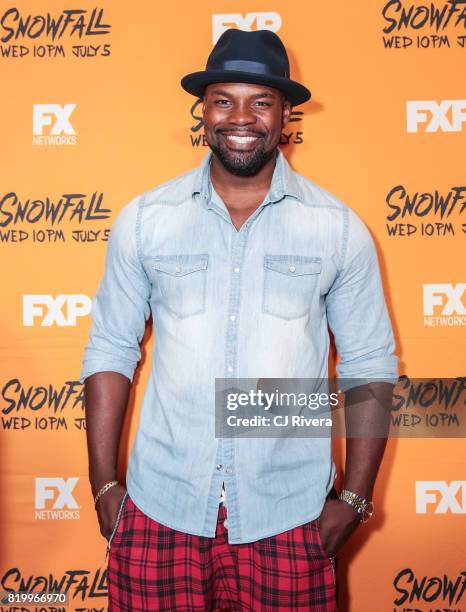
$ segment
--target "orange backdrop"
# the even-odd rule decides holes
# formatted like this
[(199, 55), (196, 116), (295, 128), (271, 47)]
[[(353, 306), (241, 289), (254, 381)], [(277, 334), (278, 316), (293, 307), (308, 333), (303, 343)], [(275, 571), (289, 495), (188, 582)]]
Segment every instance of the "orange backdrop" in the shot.
[[(2, 89), (2, 125), (0, 215), (1, 273), (1, 345), (0, 590), (18, 590), (37, 580), (50, 588), (52, 580), (69, 589), (71, 610), (106, 609), (105, 540), (100, 535), (88, 481), (82, 386), (77, 382), (90, 324), (89, 306), (103, 272), (107, 234), (119, 209), (136, 195), (197, 165), (206, 153), (196, 100), (181, 89), (178, 82), (185, 73), (201, 69), (222, 27), (273, 28), (288, 46), (293, 76), (311, 88), (313, 100), (298, 108), (285, 131), (283, 149), (295, 169), (341, 198), (361, 216), (371, 230), (377, 246), (403, 374), (412, 377), (458, 377), (463, 373), (465, 308), (464, 241), (466, 94), (464, 76), (465, 10), (460, 2), (403, 0), (340, 2), (217, 0), (176, 3), (87, 1), (70, 4), (58, 0), (20, 1), (0, 4), (0, 70)], [(464, 439), (391, 439), (376, 488), (374, 520), (359, 529), (340, 557), (342, 610), (367, 611), (466, 609), (465, 566), (466, 461)], [(122, 479), (137, 426), (138, 411), (147, 378), (152, 338), (149, 329), (125, 424), (120, 465)], [(343, 446), (335, 442), (336, 456), (340, 464)], [(444, 592), (450, 582), (457, 590)]]

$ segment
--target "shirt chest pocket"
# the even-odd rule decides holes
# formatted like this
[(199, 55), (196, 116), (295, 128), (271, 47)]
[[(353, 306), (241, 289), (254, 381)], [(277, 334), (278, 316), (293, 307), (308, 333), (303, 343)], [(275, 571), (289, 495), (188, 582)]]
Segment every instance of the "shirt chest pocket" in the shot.
[(320, 277), (322, 262), (320, 257), (293, 255), (278, 255), (265, 254), (264, 259), (264, 270), (262, 306), (263, 312), (283, 319), (296, 319), (309, 313), (316, 295), (319, 295)]
[(203, 313), (206, 307), (206, 292), (208, 261), (208, 254), (183, 254), (159, 256), (150, 259), (149, 265), (154, 286), (155, 301), (160, 303), (179, 318), (189, 317)]

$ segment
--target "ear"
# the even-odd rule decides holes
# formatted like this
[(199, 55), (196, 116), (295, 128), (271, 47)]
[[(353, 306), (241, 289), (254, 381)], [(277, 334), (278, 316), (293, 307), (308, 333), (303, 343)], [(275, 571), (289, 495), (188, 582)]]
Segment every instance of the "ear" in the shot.
[(282, 114), (282, 128), (286, 126), (289, 121), (291, 115), (291, 111), (292, 107), (290, 102), (285, 98), (283, 99)]

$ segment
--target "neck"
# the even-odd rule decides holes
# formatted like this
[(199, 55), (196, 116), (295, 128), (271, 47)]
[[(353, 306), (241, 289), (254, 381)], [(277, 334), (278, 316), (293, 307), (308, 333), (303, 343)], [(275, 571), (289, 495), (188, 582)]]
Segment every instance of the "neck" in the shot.
[(277, 157), (277, 150), (274, 156), (264, 165), (258, 173), (253, 176), (248, 177), (236, 176), (227, 171), (214, 153), (212, 156), (210, 174), (211, 180), (216, 191), (220, 194), (235, 194), (240, 193), (244, 195), (251, 193), (261, 193), (265, 196), (270, 187)]

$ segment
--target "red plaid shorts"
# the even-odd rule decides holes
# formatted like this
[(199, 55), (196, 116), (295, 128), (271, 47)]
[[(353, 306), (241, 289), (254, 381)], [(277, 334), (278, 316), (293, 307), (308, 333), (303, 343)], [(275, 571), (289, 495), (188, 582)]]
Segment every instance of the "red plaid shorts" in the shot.
[(253, 612), (304, 610), (316, 612), (333, 612), (337, 610), (334, 560), (328, 557), (322, 547), (318, 529), (317, 519), (276, 535), (250, 543), (228, 544), (225, 523), (227, 508), (220, 504), (215, 537), (211, 538), (184, 533), (165, 526), (145, 515), (134, 503), (128, 495), (124, 501), (118, 524), (111, 540), (107, 574), (109, 597), (109, 611), (142, 612), (156, 611), (175, 612), (204, 612), (208, 611)]

